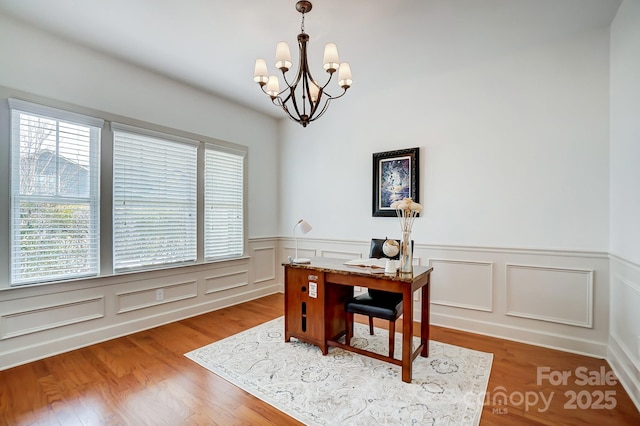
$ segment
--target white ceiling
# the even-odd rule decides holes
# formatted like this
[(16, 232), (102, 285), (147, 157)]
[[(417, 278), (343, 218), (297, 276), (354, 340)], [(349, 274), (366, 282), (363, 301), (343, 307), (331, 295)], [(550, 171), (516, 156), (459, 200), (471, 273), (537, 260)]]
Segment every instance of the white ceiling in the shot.
[[(258, 57), (266, 58), (272, 73), (275, 46), (278, 41), (288, 41), (296, 64), (296, 36), (299, 32), (301, 16), (295, 9), (294, 0), (0, 0), (0, 12), (89, 47), (277, 117), (282, 117), (282, 112), (275, 108), (252, 80), (254, 60)], [(310, 65), (316, 79), (322, 81), (322, 48), (330, 40), (338, 45), (341, 60), (351, 63), (354, 81), (351, 93), (372, 85), (389, 86), (396, 79), (408, 74), (439, 72), (463, 66), (471, 61), (481, 61), (488, 55), (504, 55), (542, 43), (579, 35), (586, 31), (609, 25), (622, 0), (316, 0), (305, 19), (305, 30), (310, 36)]]

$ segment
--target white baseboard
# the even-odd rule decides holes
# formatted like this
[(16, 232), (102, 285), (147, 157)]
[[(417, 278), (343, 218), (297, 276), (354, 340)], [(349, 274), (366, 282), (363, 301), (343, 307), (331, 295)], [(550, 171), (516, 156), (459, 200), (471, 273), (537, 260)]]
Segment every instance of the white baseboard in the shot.
[(6, 369), (98, 343), (177, 321), (259, 298), (282, 291), (280, 284), (274, 284), (254, 290), (236, 294), (177, 309), (165, 311), (159, 314), (142, 317), (126, 322), (121, 322), (101, 328), (92, 329), (87, 332), (67, 335), (54, 340), (45, 341), (29, 346), (23, 346), (13, 351), (8, 351), (0, 354), (0, 371)]
[(609, 343), (607, 360), (618, 378), (635, 405), (640, 412), (640, 366), (635, 364), (632, 358), (626, 352), (615, 336), (611, 336)]
[(607, 354), (607, 345), (603, 343), (591, 341), (553, 333), (547, 333), (538, 330), (507, 326), (506, 325), (480, 321), (472, 319), (440, 314), (432, 313), (430, 323), (438, 326), (455, 329), (467, 332), (529, 344), (597, 358), (606, 358)]

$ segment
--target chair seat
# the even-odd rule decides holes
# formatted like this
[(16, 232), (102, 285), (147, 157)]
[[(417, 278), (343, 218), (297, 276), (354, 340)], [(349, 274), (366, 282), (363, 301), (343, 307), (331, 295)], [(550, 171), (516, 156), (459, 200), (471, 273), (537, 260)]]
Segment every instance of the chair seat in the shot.
[[(349, 347), (353, 336), (354, 313), (368, 316), (369, 322), (369, 331), (370, 335), (374, 335), (374, 317), (389, 321), (388, 327), (389, 349), (389, 353), (388, 358), (393, 359), (394, 355), (395, 341), (395, 322), (403, 313), (403, 307), (402, 294), (380, 290), (368, 289), (367, 293), (352, 298), (345, 302), (345, 342)], [(399, 253), (392, 257), (388, 256), (384, 252), (384, 244), (387, 239), (372, 239), (370, 249), (370, 258), (380, 258), (399, 259)], [(396, 242), (401, 243), (397, 239)], [(411, 243), (413, 247), (413, 241)]]
[(345, 308), (346, 312), (371, 316), (391, 321), (395, 321), (403, 313), (402, 298), (402, 294), (380, 291), (369, 290), (369, 292), (355, 297), (345, 303)]

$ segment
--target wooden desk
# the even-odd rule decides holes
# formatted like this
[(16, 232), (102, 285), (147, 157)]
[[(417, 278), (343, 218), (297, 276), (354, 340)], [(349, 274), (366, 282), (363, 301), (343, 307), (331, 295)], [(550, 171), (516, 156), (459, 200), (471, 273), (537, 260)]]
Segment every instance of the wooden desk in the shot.
[[(411, 382), (413, 361), (419, 354), (427, 358), (429, 347), (429, 325), (430, 273), (433, 268), (429, 267), (414, 266), (413, 277), (404, 277), (371, 272), (368, 268), (344, 265), (345, 259), (313, 258), (310, 264), (282, 264), (285, 268), (285, 341), (289, 342), (292, 337), (320, 347), (323, 354), (327, 355), (329, 346), (338, 347), (386, 361), (402, 366), (402, 381)], [(402, 328), (402, 359), (398, 360), (379, 354), (353, 347), (339, 341), (346, 331), (344, 303), (353, 296), (353, 289), (356, 286), (402, 293), (404, 310)], [(421, 308), (420, 345), (414, 351), (412, 347), (413, 325), (413, 293), (421, 288)]]

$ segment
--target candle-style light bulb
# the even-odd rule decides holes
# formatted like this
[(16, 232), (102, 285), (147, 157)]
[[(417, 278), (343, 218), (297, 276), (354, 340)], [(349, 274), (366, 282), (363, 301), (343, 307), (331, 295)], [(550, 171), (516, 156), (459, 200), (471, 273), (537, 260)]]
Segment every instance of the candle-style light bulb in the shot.
[(345, 63), (340, 64), (338, 74), (338, 85), (344, 89), (348, 89), (352, 84), (352, 75), (349, 63), (343, 62)]
[(326, 43), (325, 47), (323, 59), (323, 65), (324, 69), (328, 72), (334, 72), (338, 69), (339, 65), (339, 58), (336, 43)]
[(288, 71), (291, 68), (292, 64), (291, 56), (289, 47), (286, 42), (278, 42), (276, 49), (276, 59), (275, 66), (279, 69), (284, 72)]
[(279, 92), (279, 84), (278, 77), (276, 76), (269, 76), (268, 81), (266, 87), (266, 93), (273, 98), (278, 96)]
[(268, 72), (266, 62), (264, 59), (256, 59), (255, 63), (254, 72), (254, 81), (262, 85), (266, 84), (268, 81)]

